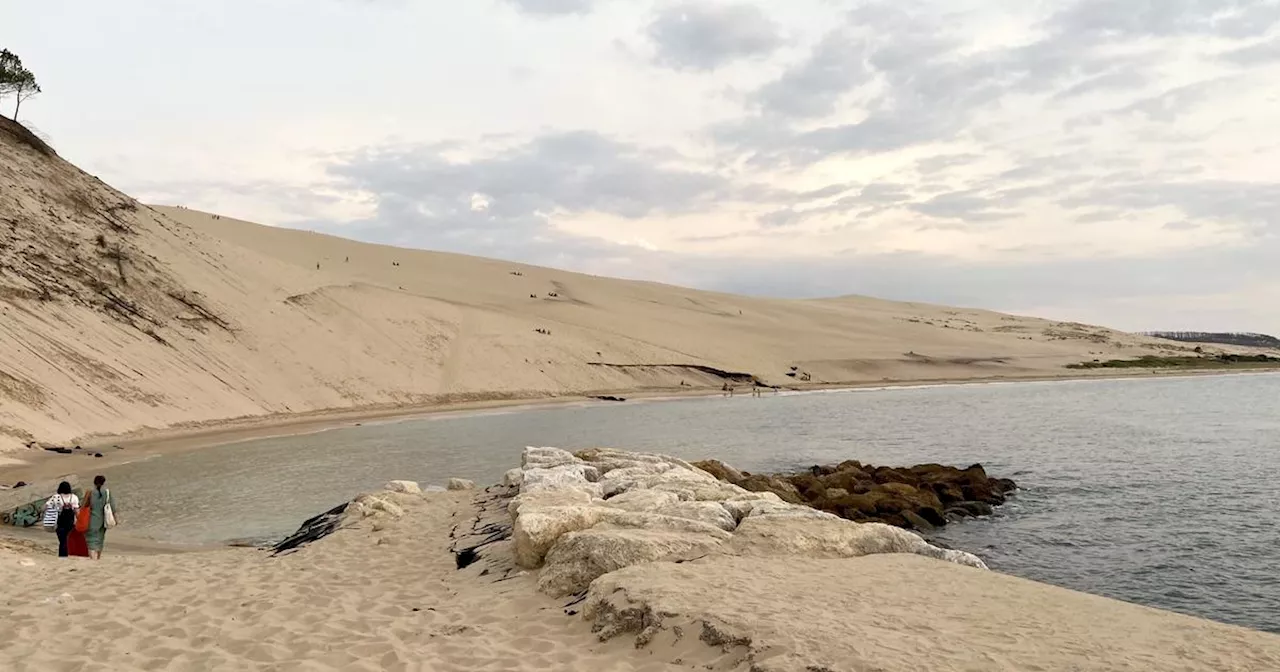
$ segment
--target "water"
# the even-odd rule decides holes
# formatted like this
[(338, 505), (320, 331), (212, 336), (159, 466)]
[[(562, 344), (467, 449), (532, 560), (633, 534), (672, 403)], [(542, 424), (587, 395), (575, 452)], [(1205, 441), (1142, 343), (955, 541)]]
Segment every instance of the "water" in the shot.
[(940, 462), (962, 466), (981, 461), (992, 475), (1013, 477), (1024, 489), (993, 518), (952, 525), (937, 536), (945, 544), (975, 552), (997, 570), (1070, 588), (1280, 633), (1280, 535), (1273, 520), (1280, 506), (1280, 375), (1263, 375), (949, 386), (602, 405), (488, 413), (347, 428), (317, 434), (236, 444), (122, 466), (109, 475), (132, 531), (161, 540), (190, 542), (280, 536), (305, 518), (395, 477), (439, 484), (452, 475), (495, 483), (527, 444), (575, 448), (602, 446), (663, 452), (689, 458), (715, 457), (749, 471), (777, 471), (850, 459), (889, 465)]

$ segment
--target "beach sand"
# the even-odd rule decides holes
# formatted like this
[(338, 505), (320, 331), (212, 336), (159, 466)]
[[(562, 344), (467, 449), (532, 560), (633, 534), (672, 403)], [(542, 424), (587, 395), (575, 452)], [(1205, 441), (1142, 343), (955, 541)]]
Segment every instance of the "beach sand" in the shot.
[[(487, 546), (479, 563), (457, 570), (450, 537), (465, 535), (479, 516), (485, 492), (467, 491), (392, 496), (404, 515), (368, 517), (292, 554), (273, 558), (261, 550), (235, 549), (161, 556), (105, 553), (103, 561), (61, 560), (22, 548), (0, 547), (0, 571), (23, 578), (6, 586), (0, 605), (6, 636), (0, 643), (0, 670), (127, 670), (728, 670), (931, 671), (942, 672), (1053, 670), (1280, 670), (1280, 637), (1108, 600), (931, 559), (896, 554), (834, 560), (713, 555), (682, 564), (653, 563), (620, 570), (599, 579), (587, 599), (553, 599), (537, 591), (537, 572), (512, 571), (510, 540)], [(648, 614), (646, 643), (638, 647), (635, 632), (595, 632), (599, 599)]]
[[(0, 551), (0, 570), (24, 577), (0, 596), (0, 620), (8, 629), (0, 648), (0, 670), (69, 670), (638, 670), (686, 669), (663, 657), (636, 654), (630, 641), (599, 642), (584, 619), (565, 614), (564, 603), (538, 593), (534, 573), (502, 581), (480, 576), (481, 566), (459, 571), (449, 547), (451, 530), (474, 517), (473, 491), (398, 498), (406, 513), (401, 519), (371, 520), (339, 532), (293, 554), (272, 558), (261, 550), (235, 549), (164, 556), (112, 555), (110, 543), (101, 562)], [(689, 644), (690, 660), (711, 660), (715, 653), (695, 641)]]

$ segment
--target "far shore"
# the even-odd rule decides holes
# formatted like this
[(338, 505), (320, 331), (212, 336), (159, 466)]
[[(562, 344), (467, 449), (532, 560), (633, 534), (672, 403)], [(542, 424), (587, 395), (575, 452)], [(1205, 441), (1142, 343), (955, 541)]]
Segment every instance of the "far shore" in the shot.
[[(35, 451), (0, 454), (0, 484), (9, 485), (19, 481), (36, 482), (73, 474), (83, 476), (140, 460), (262, 439), (318, 433), (339, 428), (369, 424), (399, 422), (451, 414), (466, 414), (496, 410), (513, 411), (586, 404), (611, 404), (619, 402), (597, 401), (598, 396), (619, 396), (630, 400), (663, 401), (723, 396), (723, 391), (713, 388), (665, 388), (661, 389), (625, 390), (520, 396), (503, 395), (499, 398), (477, 398), (465, 401), (431, 404), (366, 407), (217, 420), (158, 429), (144, 429), (120, 435), (85, 437), (70, 443), (84, 448), (72, 455)], [(1263, 374), (1279, 372), (1280, 368), (1253, 368), (1246, 370), (1216, 369), (1194, 370), (1112, 370), (1072, 371), (1050, 376), (1042, 375), (817, 383), (776, 388), (779, 393), (798, 393), (944, 385), (1111, 380)], [(735, 395), (750, 398), (750, 387), (738, 385)], [(102, 452), (103, 458), (93, 458), (95, 452)]]

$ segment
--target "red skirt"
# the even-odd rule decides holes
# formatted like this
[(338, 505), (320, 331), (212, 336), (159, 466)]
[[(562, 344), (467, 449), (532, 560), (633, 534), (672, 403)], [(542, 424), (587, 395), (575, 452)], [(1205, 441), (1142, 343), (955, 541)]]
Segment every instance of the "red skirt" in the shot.
[(68, 552), (70, 557), (89, 557), (87, 542), (84, 533), (72, 529), (68, 535)]

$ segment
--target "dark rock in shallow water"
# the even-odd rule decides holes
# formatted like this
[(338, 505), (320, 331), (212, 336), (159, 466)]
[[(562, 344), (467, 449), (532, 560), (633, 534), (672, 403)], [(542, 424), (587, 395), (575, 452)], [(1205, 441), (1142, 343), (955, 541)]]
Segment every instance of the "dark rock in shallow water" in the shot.
[(971, 516), (984, 516), (993, 514), (993, 507), (985, 502), (975, 501), (959, 502), (956, 507), (964, 510)]
[(272, 556), (278, 555), (296, 550), (302, 546), (327, 536), (337, 530), (342, 522), (344, 514), (349, 504), (345, 502), (338, 506), (303, 522), (295, 533), (272, 547)]
[(911, 511), (905, 511), (901, 514), (913, 530), (921, 532), (928, 532), (936, 529), (934, 525), (919, 515)]
[(850, 460), (834, 465), (816, 465), (801, 473), (768, 475), (740, 472), (715, 459), (693, 464), (719, 479), (755, 492), (773, 492), (787, 502), (803, 504), (859, 522), (880, 522), (925, 532), (961, 518), (990, 515), (1017, 487), (1013, 480), (990, 478), (981, 464), (962, 469), (938, 464), (924, 464), (905, 468), (877, 467)]

